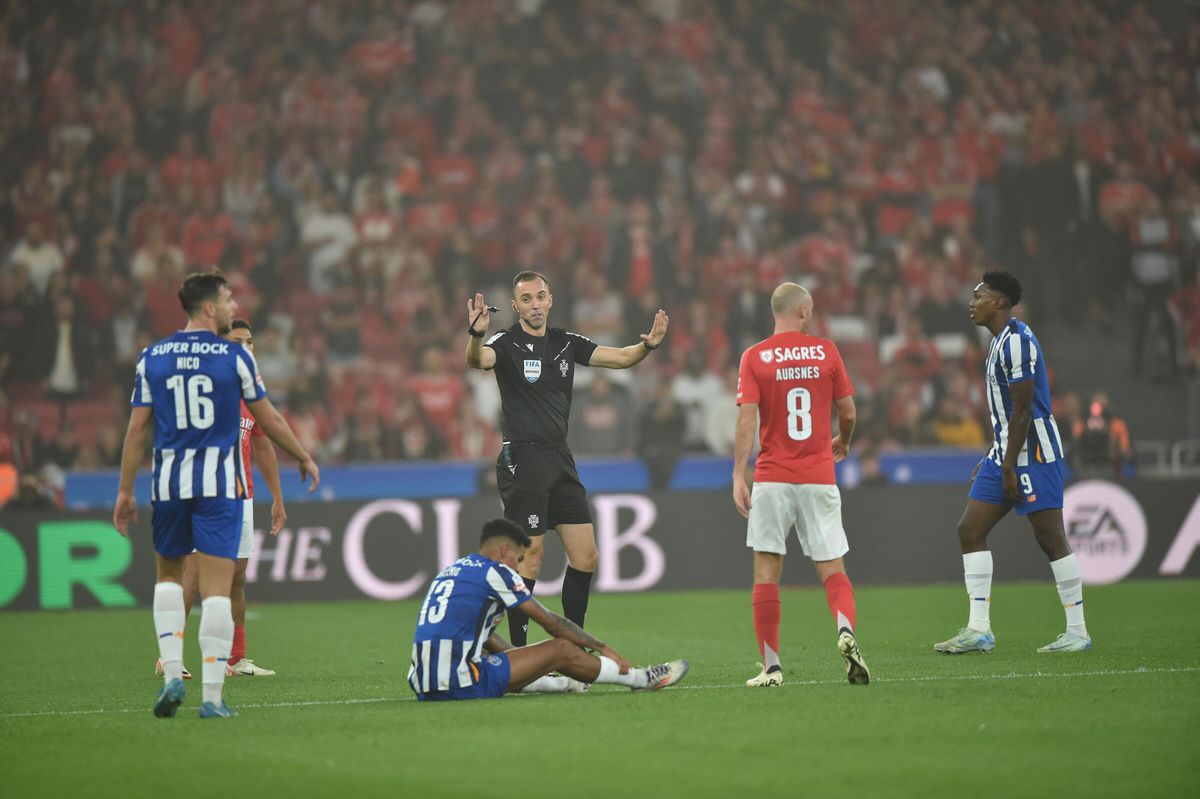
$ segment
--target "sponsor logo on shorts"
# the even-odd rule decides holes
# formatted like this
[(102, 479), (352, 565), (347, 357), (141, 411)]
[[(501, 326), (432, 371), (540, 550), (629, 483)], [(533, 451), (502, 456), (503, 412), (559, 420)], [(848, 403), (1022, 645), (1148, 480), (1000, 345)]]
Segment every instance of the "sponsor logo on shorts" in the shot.
[(502, 663), (502, 659), (495, 655), (487, 655), (485, 659), (486, 659), (488, 663), (494, 666), (500, 666)]
[(539, 515), (535, 514), (530, 514), (527, 520), (529, 528), (537, 528), (540, 523), (540, 519)]

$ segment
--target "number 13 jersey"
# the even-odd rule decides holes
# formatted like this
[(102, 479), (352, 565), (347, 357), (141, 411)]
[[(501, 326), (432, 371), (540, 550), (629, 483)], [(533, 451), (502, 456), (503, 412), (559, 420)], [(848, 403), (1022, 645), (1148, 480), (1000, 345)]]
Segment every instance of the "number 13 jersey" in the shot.
[(736, 400), (738, 404), (757, 403), (759, 408), (761, 450), (755, 465), (755, 481), (800, 484), (836, 484), (832, 451), (832, 409), (835, 401), (853, 394), (853, 388), (838, 350), (832, 342), (798, 332), (778, 333), (747, 349), (741, 359)]

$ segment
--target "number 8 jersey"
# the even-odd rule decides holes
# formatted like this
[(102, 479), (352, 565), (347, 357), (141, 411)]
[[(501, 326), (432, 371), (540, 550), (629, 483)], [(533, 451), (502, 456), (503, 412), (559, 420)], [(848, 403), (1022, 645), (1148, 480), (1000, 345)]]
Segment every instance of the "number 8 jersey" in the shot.
[(835, 484), (831, 422), (833, 402), (853, 394), (853, 388), (838, 350), (832, 342), (798, 332), (778, 333), (747, 349), (741, 359), (736, 400), (738, 404), (757, 403), (759, 408), (761, 450), (755, 465), (755, 481), (800, 484)]
[(152, 406), (156, 429), (153, 459), (152, 500), (157, 502), (216, 497), (239, 499), (245, 495), (246, 467), (241, 455), (241, 401), (254, 402), (267, 396), (253, 355), (240, 344), (226, 340), (208, 331), (181, 331), (145, 349), (137, 363), (131, 406)]

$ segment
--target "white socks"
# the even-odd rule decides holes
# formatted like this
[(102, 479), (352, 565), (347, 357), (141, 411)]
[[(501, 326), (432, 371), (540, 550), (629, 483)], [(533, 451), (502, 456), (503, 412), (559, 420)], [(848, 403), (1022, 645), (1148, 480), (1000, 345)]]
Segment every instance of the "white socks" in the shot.
[[(234, 631), (234, 625), (231, 613), (230, 597), (210, 596), (202, 601), (202, 612), (199, 630), (199, 639), (202, 657), (203, 701), (221, 705), (221, 694), (225, 677), (226, 666), (231, 650)], [(182, 608), (182, 591), (179, 602)]]
[(970, 599), (970, 607), (968, 628), (981, 633), (990, 632), (990, 598), (993, 569), (992, 553), (986, 550), (962, 555), (966, 588)]
[(1084, 617), (1081, 571), (1076, 556), (1072, 553), (1065, 557), (1050, 563), (1055, 579), (1058, 592), (1065, 611), (1068, 632), (1083, 638), (1088, 638)]
[(177, 582), (160, 582), (155, 585), (153, 601), (153, 617), (164, 674), (165, 683), (182, 678), (185, 619), (186, 621), (183, 587)]
[(621, 674), (617, 662), (604, 656), (599, 656), (600, 666), (600, 672), (594, 683), (608, 683), (625, 685), (631, 687), (644, 687), (649, 684), (649, 675), (645, 669), (633, 668), (626, 674)]
[(567, 692), (570, 684), (568, 676), (557, 676), (545, 675), (535, 680), (520, 690), (521, 693), (563, 693)]

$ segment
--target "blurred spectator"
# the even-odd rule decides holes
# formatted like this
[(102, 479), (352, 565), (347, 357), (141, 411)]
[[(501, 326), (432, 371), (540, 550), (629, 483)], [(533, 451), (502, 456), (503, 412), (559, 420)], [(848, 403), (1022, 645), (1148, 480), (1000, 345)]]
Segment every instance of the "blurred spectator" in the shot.
[(1074, 437), (1076, 441), (1078, 466), (1081, 477), (1101, 477), (1122, 480), (1125, 476), (1126, 470), (1132, 463), (1132, 449), (1129, 431), (1125, 422), (1113, 413), (1107, 393), (1098, 392), (1093, 395), (1086, 418), (1075, 422)]
[(638, 434), (637, 453), (645, 462), (650, 475), (652, 489), (662, 490), (667, 487), (683, 450), (682, 442), (686, 424), (682, 410), (672, 397), (670, 383), (663, 382), (658, 386), (641, 414), (638, 424)]
[(577, 299), (573, 307), (573, 330), (602, 346), (624, 346), (623, 340), (625, 337), (621, 296), (609, 288), (608, 281), (602, 273), (584, 268), (578, 273), (583, 275), (584, 291)]
[(915, 316), (908, 320), (903, 340), (893, 355), (892, 363), (896, 375), (902, 379), (921, 382), (929, 380), (941, 367), (941, 355), (933, 342), (926, 334), (920, 319)]
[(47, 238), (43, 222), (36, 220), (29, 222), (23, 238), (10, 253), (8, 259), (8, 267), (23, 268), (33, 289), (40, 295), (45, 295), (51, 276), (65, 268), (65, 260), (61, 251), (57, 244)]
[(1137, 294), (1134, 311), (1133, 372), (1136, 377), (1142, 374), (1148, 332), (1153, 328), (1157, 331), (1157, 343), (1165, 343), (1170, 377), (1177, 377), (1179, 368), (1174, 325), (1168, 302), (1177, 285), (1178, 277), (1178, 234), (1173, 223), (1166, 215), (1157, 197), (1146, 201), (1146, 210), (1138, 219), (1132, 229), (1133, 252), (1132, 271)]
[[(736, 395), (738, 379), (738, 369), (732, 366), (723, 374), (721, 391), (712, 398), (706, 409), (704, 422), (705, 430), (704, 434), (706, 449), (710, 452), (723, 455), (732, 455), (738, 410)], [(757, 449), (759, 439), (755, 436), (753, 449)]]
[(941, 446), (975, 449), (982, 449), (987, 441), (980, 425), (971, 408), (964, 405), (954, 397), (947, 395), (938, 404), (937, 409), (930, 422), (932, 437), (935, 443)]
[(57, 398), (66, 399), (75, 397), (82, 392), (94, 363), (93, 352), (94, 335), (76, 306), (76, 300), (71, 294), (62, 294), (53, 301), (53, 314), (32, 344), (36, 350), (39, 363), (43, 366), (48, 392)]
[(685, 420), (683, 443), (690, 450), (704, 449), (706, 442), (706, 421), (712, 405), (722, 400), (723, 384), (721, 378), (706, 369), (706, 359), (703, 351), (695, 350), (687, 358), (685, 370), (674, 377), (670, 385), (671, 396), (682, 409)]
[(8, 504), (17, 494), (19, 476), (13, 460), (13, 448), (10, 438), (4, 433), (0, 431), (0, 509)]
[(448, 369), (446, 355), (440, 348), (431, 347), (422, 352), (420, 370), (408, 380), (406, 388), (416, 399), (425, 417), (437, 428), (447, 431), (459, 416), (464, 394), (464, 385), (460, 374), (453, 373)]
[(570, 426), (570, 445), (573, 451), (583, 455), (602, 455), (627, 456), (633, 453), (636, 434), (636, 415), (633, 404), (625, 389), (616, 385), (602, 371), (598, 372), (585, 391), (575, 397), (572, 407)]
[(301, 243), (308, 254), (308, 277), (310, 288), (319, 293), (327, 293), (333, 288), (335, 281), (334, 275), (358, 240), (354, 226), (350, 219), (339, 207), (336, 193), (328, 188), (321, 192), (319, 206), (300, 226)]
[(1193, 376), (1200, 375), (1200, 268), (1194, 268), (1191, 280), (1173, 295), (1171, 301), (1173, 310), (1178, 318), (1178, 324), (1183, 334), (1184, 352), (1184, 368)]

